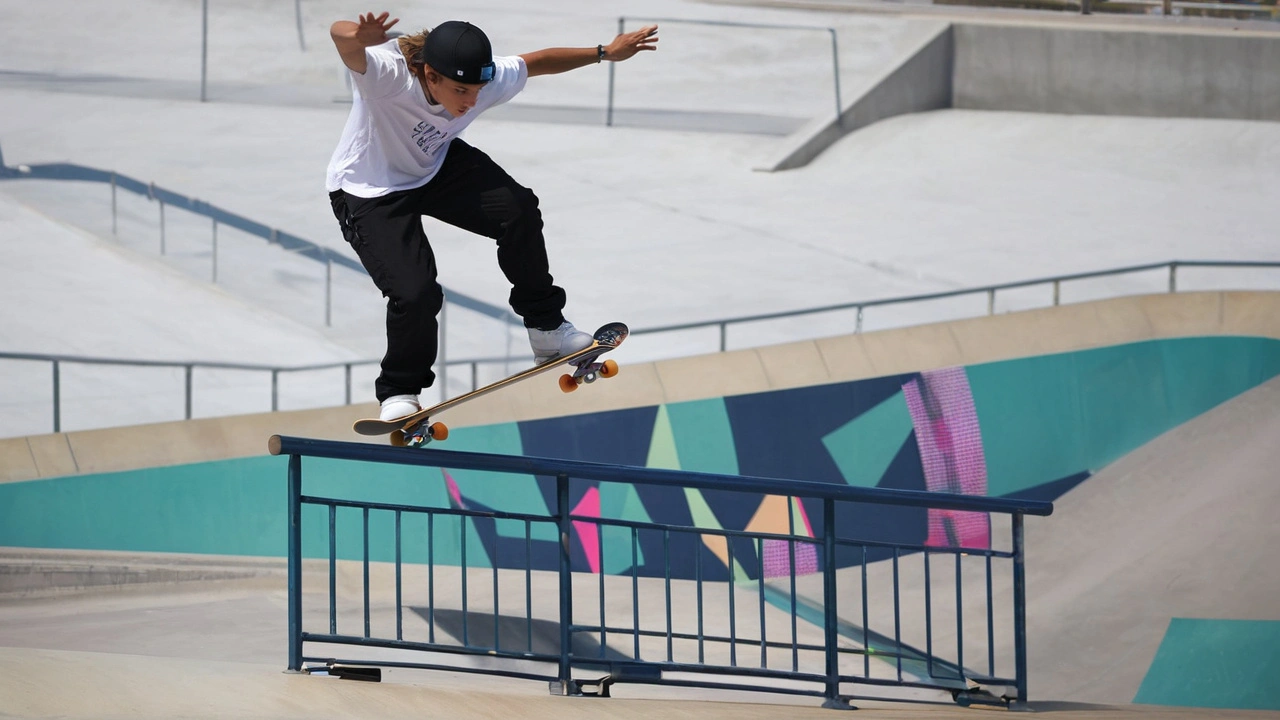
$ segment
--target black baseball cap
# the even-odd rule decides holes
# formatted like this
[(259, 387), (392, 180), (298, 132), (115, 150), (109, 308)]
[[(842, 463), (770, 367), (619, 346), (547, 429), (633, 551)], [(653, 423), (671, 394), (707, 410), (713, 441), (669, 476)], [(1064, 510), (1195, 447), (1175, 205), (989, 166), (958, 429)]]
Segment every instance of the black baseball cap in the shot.
[(466, 84), (483, 84), (493, 79), (494, 65), (490, 41), (482, 30), (468, 22), (460, 21), (448, 21), (431, 30), (426, 37), (421, 53), (422, 61), (444, 77)]

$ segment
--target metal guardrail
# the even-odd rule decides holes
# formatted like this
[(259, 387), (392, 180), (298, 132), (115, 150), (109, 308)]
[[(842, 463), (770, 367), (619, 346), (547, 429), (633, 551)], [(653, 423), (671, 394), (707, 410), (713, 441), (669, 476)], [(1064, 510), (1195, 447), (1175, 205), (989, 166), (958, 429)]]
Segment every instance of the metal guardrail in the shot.
[[(1067, 282), (1164, 269), (1168, 269), (1168, 292), (1178, 292), (1177, 273), (1180, 267), (1280, 269), (1280, 262), (1262, 261), (1172, 261), (1063, 275), (952, 291), (838, 304), (793, 311), (786, 311), (637, 329), (631, 332), (632, 336), (709, 328), (717, 328), (719, 335), (719, 352), (727, 351), (729, 326), (734, 325), (851, 309), (858, 310), (853, 332), (861, 334), (864, 309), (981, 294), (987, 295), (987, 315), (993, 315), (998, 291), (1052, 284), (1054, 307), (1060, 304), (1061, 285)], [(279, 366), (193, 361), (158, 361), (103, 358), (66, 355), (0, 352), (0, 359), (51, 362), (53, 375), (53, 432), (61, 432), (61, 402), (60, 365), (75, 363), (86, 364), (181, 368), (185, 369), (185, 419), (192, 418), (192, 374), (195, 368), (270, 372), (272, 379), (271, 410), (278, 410), (278, 379), (281, 374), (345, 367), (345, 403), (352, 404), (351, 368), (355, 366), (377, 364), (379, 360), (374, 359), (301, 366)], [(479, 366), (511, 363), (511, 357), (486, 357), (442, 361), (440, 376), (442, 387), (446, 382), (449, 367), (470, 367), (470, 389), (479, 387)]]
[(717, 320), (701, 321), (632, 330), (632, 335), (650, 334), (716, 327), (719, 331), (719, 351), (727, 351), (727, 330), (730, 325), (734, 325), (845, 310), (857, 310), (856, 320), (851, 332), (862, 333), (864, 309), (983, 294), (988, 295), (987, 316), (994, 315), (997, 291), (1045, 285), (1053, 285), (1052, 306), (1059, 306), (1061, 285), (1066, 282), (1150, 271), (1168, 268), (1168, 292), (1177, 293), (1177, 272), (1179, 267), (1222, 268), (1280, 268), (1280, 261), (1173, 260), (1164, 262), (1053, 276), (1029, 280), (998, 284), (958, 290), (844, 303), (803, 309), (741, 316)]
[[(831, 483), (724, 475), (542, 458), (407, 448), (273, 436), (268, 443), (271, 454), (288, 456), (288, 670), (302, 672), (309, 661), (338, 666), (388, 666), (473, 672), (546, 680), (554, 695), (608, 694), (609, 684), (624, 682), (817, 696), (830, 708), (850, 708), (848, 686), (926, 688), (949, 692), (957, 703), (986, 702), (1023, 706), (1028, 701), (1024, 516), (1052, 514), (1049, 502), (858, 487)], [(449, 508), (304, 495), (303, 457), (532, 476), (544, 494), (554, 490), (554, 513), (471, 509), (455, 494)], [(575, 514), (569, 499), (589, 481), (806, 499), (822, 508), (812, 533), (771, 533)], [(1010, 549), (930, 547), (854, 537), (857, 528), (837, 527), (837, 508), (856, 503), (1010, 515)], [(925, 651), (911, 646), (901, 630), (918, 608), (902, 604), (899, 563), (916, 553), (923, 555)], [(338, 593), (339, 530), (338, 514), (360, 516), (358, 598)], [(492, 562), (467, 564), (467, 538), (481, 522), (522, 526), (523, 532), (507, 533), (508, 551), (491, 553)], [(606, 540), (621, 537), (630, 567), (608, 582), (603, 566), (587, 570), (573, 560), (590, 538), (603, 557)], [(303, 555), (326, 559), (327, 601), (321, 612), (304, 615)], [(985, 599), (968, 610), (982, 620), (966, 626), (961, 557), (983, 562)], [(781, 542), (788, 550), (786, 590), (765, 583), (764, 544)], [(797, 593), (797, 552), (813, 556), (821, 579), (821, 602)], [(729, 553), (727, 581), (711, 581), (704, 574), (701, 544), (723, 541)], [(954, 561), (955, 605), (932, 589), (930, 556)], [(892, 559), (893, 586), (868, 592), (868, 549)], [(867, 609), (872, 601), (892, 610), (892, 631), (871, 630)], [(840, 597), (861, 599), (860, 629), (840, 618)], [(965, 666), (965, 640), (986, 650), (978, 670)], [(428, 604), (413, 609), (423, 622), (406, 623), (405, 590)], [(942, 648), (935, 615), (956, 632), (954, 647)], [(693, 558), (692, 578), (672, 575), (675, 557)], [(642, 533), (662, 550), (640, 562), (637, 550)], [(467, 599), (471, 571), (482, 571), (492, 588), (480, 587)], [(523, 586), (502, 600), (500, 569)], [(371, 530), (378, 536), (383, 569), (372, 573)], [(535, 540), (534, 526), (550, 528), (558, 541)], [(760, 551), (758, 564), (732, 548), (744, 545)], [(327, 629), (303, 627), (307, 618), (327, 617)], [(543, 637), (535, 648), (534, 624), (553, 636), (552, 645)], [(847, 585), (860, 575), (857, 593), (841, 588), (840, 565)], [(393, 561), (394, 582), (375, 583)], [(1013, 641), (997, 653), (996, 633)], [(447, 580), (447, 573), (460, 584), (459, 602)], [(653, 627), (642, 621), (642, 615), (666, 618)], [(524, 609), (521, 614), (502, 615), (503, 607)], [(307, 654), (308, 645), (323, 646), (322, 654)], [(446, 616), (461, 620), (445, 630)], [(677, 609), (672, 592), (686, 599)], [(583, 596), (597, 602), (580, 609)], [(641, 582), (648, 598), (642, 611)], [(461, 552), (446, 558), (445, 546)], [(998, 580), (992, 563), (1002, 563)]]
[[(351, 405), (353, 396), (352, 373), (355, 366), (379, 364), (380, 360), (363, 360), (292, 366), (287, 367), (255, 364), (198, 361), (172, 361), (119, 359), (64, 355), (0, 352), (0, 360), (49, 362), (52, 370), (53, 433), (61, 432), (62, 407), (61, 396), (61, 370), (63, 365), (73, 364), (163, 368), (179, 368), (184, 370), (184, 419), (189, 420), (193, 418), (193, 378), (195, 369), (245, 371), (271, 373), (271, 412), (279, 411), (279, 378), (283, 374), (343, 368), (345, 373), (344, 386), (344, 404)], [(480, 365), (511, 362), (509, 358), (492, 357), (484, 358), (453, 360), (442, 364), (448, 366), (469, 366), (472, 390), (478, 386), (478, 369)], [(439, 377), (445, 378), (443, 369)]]

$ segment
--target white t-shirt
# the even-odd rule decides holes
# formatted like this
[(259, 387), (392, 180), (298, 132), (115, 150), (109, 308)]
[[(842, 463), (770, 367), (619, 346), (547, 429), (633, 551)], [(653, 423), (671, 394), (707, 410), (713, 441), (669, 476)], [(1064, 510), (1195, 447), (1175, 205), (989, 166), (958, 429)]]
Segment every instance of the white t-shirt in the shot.
[(396, 39), (366, 49), (367, 69), (364, 74), (349, 72), (353, 82), (353, 105), (341, 137), (328, 166), (326, 188), (330, 192), (340, 189), (358, 197), (371, 198), (424, 185), (434, 177), (443, 163), (448, 146), (482, 111), (508, 101), (522, 90), (528, 78), (527, 67), (521, 57), (495, 57), (494, 77), (479, 90), (476, 105), (457, 119), (439, 105), (431, 105), (400, 50)]

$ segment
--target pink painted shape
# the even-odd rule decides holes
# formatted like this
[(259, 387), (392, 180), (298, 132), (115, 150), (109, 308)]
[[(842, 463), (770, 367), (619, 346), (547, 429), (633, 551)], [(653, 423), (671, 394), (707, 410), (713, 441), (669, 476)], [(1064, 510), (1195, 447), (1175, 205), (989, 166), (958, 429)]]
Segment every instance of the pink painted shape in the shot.
[(441, 471), (444, 477), (452, 506), (456, 509), (466, 509), (466, 505), (457, 484), (450, 474), (441, 467)]
[[(582, 521), (571, 521), (586, 555), (590, 569), (594, 573), (599, 573), (602, 565), (599, 541), (596, 529), (597, 525), (593, 523)], [(592, 487), (584, 495), (580, 501), (571, 511), (572, 515), (587, 516), (597, 518), (601, 517), (600, 495), (597, 488)]]
[[(925, 476), (928, 491), (983, 496), (987, 495), (987, 474), (979, 422), (964, 367), (921, 372), (921, 377), (904, 385), (903, 390), (916, 434)], [(931, 509), (927, 512), (929, 530), (926, 545), (934, 547), (965, 547), (985, 549), (990, 547), (990, 518), (986, 513)]]

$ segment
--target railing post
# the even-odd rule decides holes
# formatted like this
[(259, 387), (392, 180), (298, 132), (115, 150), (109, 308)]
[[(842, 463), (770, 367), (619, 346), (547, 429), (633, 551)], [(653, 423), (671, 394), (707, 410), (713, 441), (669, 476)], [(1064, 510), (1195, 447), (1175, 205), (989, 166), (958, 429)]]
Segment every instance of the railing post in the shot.
[(289, 456), (288, 473), (288, 514), (289, 518), (288, 541), (288, 632), (289, 639), (288, 656), (288, 670), (297, 672), (302, 670), (302, 633), (301, 624), (302, 606), (301, 549), (301, 455), (294, 454)]
[(301, 8), (301, 0), (295, 0), (295, 13), (298, 37), (300, 51), (305, 52), (306, 48), (304, 39), (302, 13)]
[(719, 325), (719, 339), (720, 337), (719, 348), (720, 352), (725, 352), (727, 348), (727, 322), (721, 322)]
[(60, 432), (60, 365), (58, 360), (52, 360), (53, 407), (53, 433)]
[(855, 334), (858, 334), (862, 332), (863, 322), (863, 306), (857, 306), (856, 311)]
[(1170, 262), (1169, 285), (1169, 293), (1177, 293), (1176, 275), (1177, 267), (1177, 262)]
[(1060, 286), (1061, 282), (1058, 280), (1053, 281), (1053, 306), (1057, 307), (1060, 303)]
[(211, 250), (211, 280), (213, 284), (217, 284), (218, 266), (218, 236), (217, 232), (218, 226), (216, 219), (211, 218), (212, 225)]
[(274, 412), (278, 411), (278, 381), (280, 369), (274, 367), (271, 371), (272, 386), (271, 393), (271, 411)]
[(193, 364), (188, 363), (185, 367), (185, 419), (188, 420), (192, 419), (193, 411)]
[(112, 235), (118, 235), (117, 190), (117, 178), (116, 174), (113, 170), (110, 175), (111, 195), (112, 225)]
[(345, 383), (345, 404), (348, 405), (352, 404), (352, 363), (348, 363), (344, 365)]
[[(610, 62), (608, 66), (608, 91), (606, 113), (606, 126), (613, 126), (613, 120), (615, 83), (615, 67), (616, 63)], [(618, 34), (622, 34), (625, 24), (625, 17), (621, 15), (618, 19)]]
[(993, 287), (987, 291), (988, 297), (988, 315), (994, 315), (995, 299), (996, 295), (996, 291)]
[(440, 382), (441, 399), (443, 400), (449, 397), (447, 381), (447, 353), (448, 301), (442, 303), (439, 315), (439, 350), (438, 355), (440, 370), (439, 378)]
[(202, 26), (201, 33), (202, 37), (201, 52), (201, 70), (200, 93), (200, 101), (205, 102), (207, 98), (206, 88), (207, 87), (208, 14), (208, 0), (202, 0)]
[(833, 62), (834, 80), (834, 90), (836, 110), (835, 115), (839, 126), (842, 114), (842, 106), (838, 52), (837, 41), (837, 32), (835, 28), (827, 28), (831, 35), (831, 41)]
[(325, 295), (325, 323), (326, 327), (332, 327), (332, 270), (333, 266), (332, 257), (327, 255), (326, 260)]
[(560, 624), (560, 638), (558, 681), (563, 695), (572, 695), (576, 694), (571, 675), (572, 611), (571, 522), (570, 517), (569, 476), (565, 473), (561, 473), (556, 476), (557, 504), (557, 511), (560, 539), (559, 580), (560, 604), (559, 620)]
[(1023, 706), (1027, 701), (1026, 601), (1025, 568), (1024, 517), (1020, 511), (1011, 514), (1012, 526), (1013, 558), (1013, 603), (1014, 619), (1016, 703)]
[[(823, 501), (823, 571), (824, 619), (825, 683), (825, 700), (822, 707), (830, 709), (856, 709), (840, 697), (838, 627), (836, 565), (835, 500), (826, 497)], [(793, 578), (796, 570), (793, 564), (791, 571)]]

